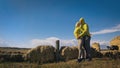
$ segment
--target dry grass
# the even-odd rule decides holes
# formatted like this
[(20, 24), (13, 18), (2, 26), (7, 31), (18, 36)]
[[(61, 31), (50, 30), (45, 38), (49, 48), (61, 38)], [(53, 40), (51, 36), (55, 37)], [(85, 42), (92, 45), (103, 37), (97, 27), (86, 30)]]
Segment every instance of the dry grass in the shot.
[(24, 61), (23, 57), (23, 53), (24, 54), (31, 48), (23, 48), (9, 47), (0, 47), (0, 62), (11, 62), (9, 61), (16, 62), (20, 62)]
[(120, 60), (111, 60), (106, 58), (102, 58), (100, 59), (93, 59), (93, 60), (88, 62), (88, 61), (83, 62), (79, 63), (76, 62), (76, 60), (71, 60), (66, 62), (52, 63), (43, 64), (41, 65), (35, 64), (31, 63), (33, 64), (27, 63), (2, 63), (0, 64), (0, 68), (120, 68), (120, 61), (119, 63)]
[(94, 59), (94, 60), (89, 62), (87, 61), (79, 63), (76, 62), (76, 60), (72, 60), (67, 62), (56, 63), (52, 64), (45, 64), (41, 66), (44, 68), (108, 68), (106, 67), (111, 68), (120, 68), (120, 62), (118, 60), (114, 60), (102, 59)]
[[(99, 58), (94, 58), (93, 60), (89, 62), (87, 61), (79, 63), (76, 62), (76, 60), (69, 60), (66, 62), (62, 62), (62, 61), (58, 63), (53, 62), (55, 63), (50, 63), (40, 64), (34, 63), (20, 62), (4, 62), (0, 63), (0, 68), (120, 68), (120, 61), (119, 63), (120, 59), (116, 60), (105, 58), (101, 58), (97, 59)], [(12, 53), (20, 52), (25, 53), (30, 49), (18, 48), (0, 48), (0, 51), (3, 52), (7, 53), (10, 52), (14, 52)], [(105, 53), (109, 51), (107, 50), (101, 52), (105, 52)]]
[(0, 54), (3, 53), (19, 53), (24, 54), (29, 50), (31, 49), (29, 48), (22, 48), (10, 47), (0, 47)]

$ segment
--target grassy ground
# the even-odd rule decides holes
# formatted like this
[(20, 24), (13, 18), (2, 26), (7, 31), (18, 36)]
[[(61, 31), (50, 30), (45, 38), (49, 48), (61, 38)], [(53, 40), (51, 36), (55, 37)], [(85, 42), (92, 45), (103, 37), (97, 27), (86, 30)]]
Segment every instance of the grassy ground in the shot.
[(120, 61), (119, 63), (120, 60), (113, 60), (107, 59), (103, 58), (105, 59), (102, 58), (100, 59), (94, 59), (91, 61), (86, 61), (79, 63), (76, 62), (76, 60), (71, 60), (66, 62), (52, 63), (43, 64), (39, 65), (34, 63), (12, 63), (14, 62), (10, 63), (11, 62), (0, 63), (0, 68), (120, 68)]
[[(76, 62), (76, 60), (71, 60), (66, 62), (52, 63), (40, 64), (30, 63), (20, 62), (22, 63), (18, 62), (20, 63), (16, 62), (8, 62), (0, 63), (0, 68), (120, 68), (120, 60), (112, 60), (105, 58), (101, 58), (97, 59), (99, 58), (94, 58), (93, 60), (89, 62), (87, 61), (79, 63)], [(17, 53), (18, 52), (23, 53), (23, 54), (27, 52), (30, 48), (26, 49), (28, 48), (16, 48), (4, 47), (0, 47), (0, 54), (9, 53), (9, 52), (13, 53)], [(106, 51), (101, 51), (104, 52), (108, 52)]]

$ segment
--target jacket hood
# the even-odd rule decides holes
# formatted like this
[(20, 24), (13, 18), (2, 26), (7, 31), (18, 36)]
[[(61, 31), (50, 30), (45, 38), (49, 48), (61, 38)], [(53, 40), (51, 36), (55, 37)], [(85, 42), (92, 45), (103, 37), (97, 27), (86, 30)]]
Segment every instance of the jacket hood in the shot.
[(84, 18), (80, 18), (79, 21), (80, 22), (82, 23), (80, 24), (85, 24), (85, 22)]

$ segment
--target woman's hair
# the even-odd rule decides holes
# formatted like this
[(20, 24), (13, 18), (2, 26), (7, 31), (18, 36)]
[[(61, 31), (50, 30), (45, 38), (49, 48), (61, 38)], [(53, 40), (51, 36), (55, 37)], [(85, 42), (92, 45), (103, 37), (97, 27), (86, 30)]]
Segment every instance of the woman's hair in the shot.
[(80, 22), (76, 22), (75, 28), (76, 27), (80, 24)]

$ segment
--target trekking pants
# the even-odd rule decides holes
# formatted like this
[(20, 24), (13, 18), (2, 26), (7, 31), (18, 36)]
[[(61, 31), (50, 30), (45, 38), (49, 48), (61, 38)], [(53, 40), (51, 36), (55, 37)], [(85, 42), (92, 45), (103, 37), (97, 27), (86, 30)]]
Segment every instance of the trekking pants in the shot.
[(91, 58), (91, 54), (90, 41), (91, 37), (89, 36), (85, 36), (79, 39), (78, 40), (78, 51), (79, 49), (78, 59), (83, 58)]

